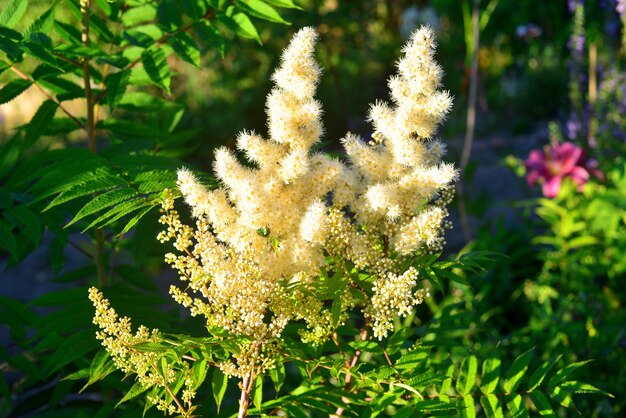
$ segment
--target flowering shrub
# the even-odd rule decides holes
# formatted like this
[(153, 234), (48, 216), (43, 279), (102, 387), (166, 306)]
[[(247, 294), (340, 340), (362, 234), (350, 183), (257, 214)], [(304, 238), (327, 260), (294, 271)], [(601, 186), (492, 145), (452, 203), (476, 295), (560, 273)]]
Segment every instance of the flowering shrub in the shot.
[(529, 185), (532, 186), (539, 182), (542, 184), (542, 191), (544, 196), (550, 198), (556, 197), (560, 191), (562, 182), (564, 178), (569, 178), (573, 180), (581, 192), (583, 186), (590, 178), (592, 174), (599, 179), (603, 179), (603, 173), (598, 169), (597, 164), (594, 160), (587, 160), (582, 149), (570, 142), (565, 142), (561, 143), (555, 143), (544, 148), (543, 152), (536, 150), (531, 151), (528, 158), (524, 163), (527, 172), (526, 177)]
[[(321, 345), (342, 325), (353, 308), (360, 308), (375, 337), (381, 339), (394, 329), (394, 317), (408, 315), (428, 294), (428, 289), (417, 289), (418, 271), (413, 265), (416, 256), (442, 251), (444, 229), (449, 227), (446, 207), (452, 197), (451, 184), (457, 176), (453, 166), (440, 161), (446, 147), (432, 136), (452, 104), (448, 93), (439, 89), (442, 72), (433, 60), (434, 48), (433, 32), (427, 27), (416, 31), (404, 48), (405, 56), (398, 64), (399, 74), (388, 80), (394, 105), (379, 102), (371, 107), (370, 117), (375, 129), (372, 142), (366, 144), (358, 137), (349, 133), (343, 140), (347, 156), (346, 164), (311, 150), (323, 133), (320, 104), (313, 98), (320, 71), (312, 56), (316, 34), (310, 27), (297, 32), (282, 58), (282, 64), (273, 76), (276, 86), (267, 99), (269, 141), (250, 131), (239, 134), (238, 146), (256, 168), (243, 167), (228, 148), (218, 149), (215, 158), (215, 174), (223, 186), (209, 191), (186, 168), (178, 171), (178, 186), (197, 221), (195, 230), (181, 222), (171, 194), (166, 194), (161, 221), (168, 228), (158, 236), (161, 241), (173, 239), (175, 248), (183, 254), (168, 254), (165, 260), (177, 269), (186, 288), (173, 287), (169, 290), (176, 301), (191, 311), (192, 316), (203, 315), (210, 330), (216, 327), (242, 338), (234, 357), (218, 364), (227, 375), (243, 377), (246, 383), (273, 366), (284, 328), (293, 320), (303, 320), (307, 327), (300, 332), (303, 342)], [(137, 372), (145, 386), (165, 386), (165, 380), (151, 378), (155, 373), (144, 366), (153, 360), (150, 355), (132, 356), (118, 345), (127, 320), (117, 321), (99, 292), (92, 288), (90, 297), (100, 312), (93, 320), (103, 329), (98, 335), (120, 368)], [(193, 393), (187, 390), (182, 398), (188, 408), (156, 402), (159, 408), (189, 414)], [(143, 331), (125, 341), (159, 341), (158, 331)], [(338, 290), (332, 297), (331, 307), (324, 304), (330, 285)]]

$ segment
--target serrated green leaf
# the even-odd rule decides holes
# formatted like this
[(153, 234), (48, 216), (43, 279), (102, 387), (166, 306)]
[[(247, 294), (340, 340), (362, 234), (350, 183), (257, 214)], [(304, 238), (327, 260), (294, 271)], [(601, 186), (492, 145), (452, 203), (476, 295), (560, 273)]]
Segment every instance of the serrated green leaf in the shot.
[(25, 32), (25, 37), (32, 37), (33, 34), (40, 33), (46, 34), (51, 32), (52, 28), (54, 24), (54, 14), (58, 0), (54, 0), (49, 8), (41, 15), (29, 26)]
[(273, 7), (266, 3), (260, 0), (238, 0), (237, 5), (245, 12), (255, 17), (277, 23), (289, 24), (289, 22), (285, 21), (280, 15)]
[(282, 363), (270, 370), (270, 377), (272, 381), (275, 388), (276, 393), (278, 394), (284, 382), (285, 378), (285, 367)]
[(40, 218), (31, 210), (25, 205), (19, 205), (8, 210), (4, 213), (6, 218), (14, 218), (18, 221), (22, 228), (24, 235), (38, 246), (43, 229)]
[(258, 409), (260, 409), (262, 405), (263, 391), (263, 375), (261, 375), (256, 378), (254, 382), (254, 386), (252, 390), (253, 396), (253, 405)]
[(157, 16), (157, 9), (151, 4), (146, 4), (135, 7), (133, 7), (125, 11), (122, 15), (122, 21), (125, 26), (135, 26), (141, 23), (152, 22)]
[(67, 380), (79, 380), (88, 379), (89, 377), (89, 369), (85, 368), (70, 374), (61, 378), (62, 381)]
[(604, 391), (589, 384), (581, 382), (575, 381), (567, 381), (558, 386), (562, 390), (569, 392), (578, 394), (581, 393), (589, 393), (606, 395), (611, 397), (615, 397), (605, 391)]
[(30, 42), (31, 41), (22, 43), (22, 47), (27, 54), (40, 61), (53, 67), (60, 68), (58, 60), (40, 43)]
[(506, 400), (507, 408), (512, 418), (528, 418), (529, 416), (527, 411), (523, 403), (523, 399), (521, 395), (516, 394), (514, 395), (507, 395)]
[(30, 325), (34, 324), (38, 316), (24, 304), (21, 302), (4, 296), (0, 296), (0, 307), (2, 307), (4, 312), (8, 313), (11, 317), (23, 325)]
[(2, 9), (0, 12), (0, 26), (5, 26), (9, 28), (13, 28), (18, 22), (20, 22), (28, 7), (28, 0), (10, 0)]
[(17, 97), (25, 91), (32, 85), (32, 81), (21, 79), (12, 80), (0, 89), (0, 105), (9, 102)]
[(407, 382), (408, 385), (416, 389), (422, 389), (428, 386), (436, 384), (442, 381), (445, 378), (436, 372), (431, 370), (426, 370), (411, 378)]
[(538, 413), (542, 416), (546, 416), (551, 418), (555, 418), (557, 417), (552, 408), (548, 400), (543, 393), (539, 392), (540, 391), (536, 391), (529, 394)]
[(292, 0), (263, 0), (267, 3), (277, 7), (285, 8), (289, 8), (303, 10), (300, 6), (296, 5)]
[(107, 77), (105, 81), (106, 89), (106, 101), (111, 109), (115, 109), (120, 102), (124, 96), (127, 88), (129, 79), (130, 71), (126, 70), (122, 70), (111, 74)]
[(88, 330), (72, 334), (65, 338), (52, 355), (46, 358), (44, 365), (44, 373), (48, 376), (59, 370), (68, 364), (82, 357), (99, 346), (99, 342), (93, 337), (93, 332), (89, 330)]
[(568, 365), (557, 371), (554, 375), (549, 381), (548, 386), (550, 387), (554, 387), (565, 381), (565, 380), (570, 374), (576, 370), (592, 361), (593, 360), (586, 360), (584, 361), (576, 362)]
[(495, 395), (491, 394), (487, 394), (480, 398), (481, 405), (485, 414), (489, 418), (504, 418), (503, 412), (498, 399)]
[(218, 368), (214, 368), (213, 372), (212, 381), (212, 390), (214, 398), (216, 402), (218, 414), (220, 409), (224, 396), (226, 392), (228, 381), (228, 377)]
[(87, 227), (83, 229), (83, 232), (95, 227), (99, 227), (101, 228), (112, 224), (121, 218), (137, 210), (141, 209), (150, 204), (141, 199), (134, 199), (122, 203), (114, 207), (91, 222)]
[(73, 82), (60, 77), (52, 76), (43, 76), (38, 79), (39, 84), (57, 94), (57, 98), (59, 101), (68, 100), (72, 100), (76, 98), (85, 98), (85, 93), (84, 88)]
[(217, 49), (223, 59), (225, 51), (225, 42), (224, 38), (216, 28), (207, 21), (203, 21), (201, 22), (197, 22), (193, 24), (194, 30), (202, 42), (208, 46)]
[(181, 32), (169, 38), (168, 41), (172, 47), (175, 53), (185, 61), (193, 65), (198, 68), (200, 67), (200, 53), (199, 48), (194, 39), (188, 33)]
[(100, 172), (100, 175), (94, 175), (90, 172), (85, 174), (85, 181), (83, 181), (68, 187), (54, 198), (43, 210), (46, 211), (52, 208), (78, 198), (83, 197), (110, 190), (110, 189), (121, 186), (126, 186), (126, 182), (121, 178), (111, 175), (105, 171), (106, 172)]
[(177, 1), (173, 0), (163, 0), (158, 4), (157, 9), (157, 17), (159, 22), (167, 32), (173, 32), (179, 29), (182, 25), (181, 10)]
[(111, 16), (111, 14), (113, 10), (110, 4), (110, 3), (114, 3), (109, 0), (97, 0), (98, 7), (108, 16)]
[(84, 391), (87, 387), (103, 379), (118, 368), (112, 360), (109, 354), (106, 350), (102, 349), (96, 354), (90, 366), (89, 371), (89, 378), (87, 383), (83, 387), (80, 392)]
[(555, 400), (561, 405), (567, 408), (575, 408), (572, 397), (570, 392), (564, 391), (559, 387), (555, 387), (557, 388), (553, 388), (550, 394), (551, 399)]
[(523, 378), (525, 374), (528, 369), (528, 366), (532, 357), (534, 349), (530, 349), (516, 358), (511, 366), (507, 372), (507, 376), (504, 381), (503, 385), (505, 392), (510, 393), (516, 391)]
[(465, 395), (458, 398), (457, 401), (457, 410), (460, 417), (465, 418), (476, 418), (476, 412), (474, 400), (471, 395)]
[(460, 373), (456, 383), (456, 388), (458, 393), (462, 395), (466, 395), (470, 393), (475, 384), (477, 368), (477, 358), (473, 355), (469, 355), (471, 356), (465, 358), (462, 363)]
[(25, 127), (25, 132), (23, 140), (24, 146), (28, 148), (34, 144), (45, 131), (47, 127), (53, 119), (58, 107), (58, 104), (51, 100), (46, 100), (39, 108), (31, 120)]
[(141, 209), (131, 218), (120, 232), (119, 235), (123, 234), (127, 232), (137, 224), (139, 220), (143, 217), (150, 211), (150, 210), (159, 205), (155, 204), (154, 205), (148, 206), (142, 209)]
[(167, 63), (165, 53), (160, 49), (150, 49), (144, 51), (141, 55), (141, 60), (143, 64), (145, 72), (153, 83), (163, 89), (168, 93), (170, 93), (169, 87), (172, 75), (169, 67)]
[(194, 20), (198, 20), (202, 18), (206, 13), (206, 5), (204, 1), (200, 0), (181, 0), (183, 10), (185, 14)]
[(542, 383), (546, 376), (556, 363), (558, 362), (562, 355), (559, 355), (543, 363), (535, 370), (529, 379), (528, 384), (528, 391), (531, 392), (533, 391)]
[(78, 45), (82, 43), (81, 34), (80, 30), (76, 26), (66, 23), (58, 21), (54, 22), (55, 31), (65, 40), (73, 44)]
[[(143, 384), (139, 381), (137, 381), (124, 396), (116, 405), (116, 407), (125, 402), (136, 397), (141, 394), (148, 390), (150, 388), (143, 386)], [(146, 402), (147, 405), (150, 402)]]
[[(21, 36), (19, 33), (3, 27), (0, 27), (0, 51), (4, 51), (9, 59), (14, 62), (19, 62), (23, 60), (23, 53), (20, 42), (21, 40)], [(15, 34), (19, 35), (17, 40), (13, 38), (15, 38)]]
[(193, 380), (192, 390), (198, 389), (202, 384), (205, 381), (208, 369), (209, 368), (207, 359), (203, 358), (204, 359), (197, 360), (193, 365), (191, 371), (191, 376)]
[(246, 14), (238, 12), (231, 15), (225, 14), (218, 14), (216, 19), (220, 21), (236, 33), (243, 38), (256, 40), (261, 46), (262, 42), (258, 33), (258, 32)]
[(490, 355), (483, 363), (482, 369), (481, 384), (481, 391), (485, 394), (489, 394), (494, 392), (497, 387), (500, 376), (501, 364), (499, 353), (496, 348)]

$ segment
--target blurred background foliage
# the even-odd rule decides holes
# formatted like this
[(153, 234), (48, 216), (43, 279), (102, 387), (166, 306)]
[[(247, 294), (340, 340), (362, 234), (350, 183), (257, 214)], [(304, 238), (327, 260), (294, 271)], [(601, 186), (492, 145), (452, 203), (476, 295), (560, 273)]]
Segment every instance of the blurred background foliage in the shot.
[[(244, 128), (266, 134), (264, 100), (271, 87), (270, 75), (291, 35), (301, 26), (315, 26), (321, 34), (316, 55), (324, 70), (317, 97), (324, 104), (325, 150), (334, 151), (347, 130), (368, 137), (367, 104), (386, 97), (386, 83), (406, 37), (417, 24), (429, 23), (438, 31), (438, 60), (446, 73), (444, 85), (455, 97), (455, 108), (440, 133), (450, 147), (449, 161), (458, 161), (463, 138), (470, 76), (468, 38), (471, 1), (445, 0), (297, 0), (297, 8), (276, 8), (290, 25), (257, 17), (240, 1), (94, 1), (93, 40), (105, 53), (81, 50), (79, 1), (30, 0), (27, 10), (14, 0), (0, 4), (0, 190), (0, 320), (0, 416), (140, 416), (144, 407), (137, 397), (113, 412), (113, 406), (133, 383), (110, 376), (78, 395), (89, 374), (84, 372), (98, 348), (85, 288), (99, 281), (118, 310), (149, 326), (201, 335), (202, 324), (169, 310), (163, 290), (174, 278), (161, 261), (166, 250), (156, 242), (159, 195), (163, 187), (173, 187), (175, 169), (185, 164), (202, 173), (210, 173), (213, 149), (220, 145), (234, 146), (235, 135)], [(564, 354), (563, 364), (595, 359), (577, 374), (581, 379), (614, 394), (615, 398), (586, 397), (575, 401), (582, 417), (617, 417), (625, 414), (626, 326), (624, 293), (626, 242), (625, 103), (623, 25), (618, 1), (483, 1), (478, 64), (477, 153), (492, 143), (479, 138), (504, 137), (495, 151), (499, 167), (524, 177), (523, 153), (510, 157), (517, 135), (529, 135), (533, 142), (526, 150), (549, 142), (545, 128), (552, 119), (562, 128), (564, 138), (580, 145), (606, 175), (604, 181), (592, 180), (580, 191), (566, 180), (556, 199), (537, 198), (539, 192), (514, 179), (505, 189), (516, 190), (515, 201), (476, 192), (466, 197), (476, 236), (472, 243), (451, 235), (446, 258), (469, 249), (502, 253), (485, 269), (457, 270), (458, 280), (441, 286), (404, 326), (418, 325), (417, 332), (405, 335), (408, 345), (418, 342), (428, 347), (432, 363), (459, 365), (470, 353), (484, 359), (497, 346), (505, 364), (533, 347), (542, 361)], [(98, 114), (92, 138), (82, 126), (89, 125), (89, 99), (85, 97), (83, 60), (91, 61), (92, 109)], [(488, 183), (494, 179), (474, 178), (481, 162), (479, 154), (463, 176), (468, 183)], [(224, 404), (225, 417), (237, 407), (232, 383)], [(495, 205), (513, 205), (516, 211), (494, 216), (487, 209)], [(176, 38), (177, 28), (193, 25), (192, 40)], [(295, 370), (287, 370), (286, 388), (298, 385)], [(577, 62), (572, 39), (585, 40)], [(584, 21), (576, 20), (573, 6), (583, 4)], [(233, 19), (234, 13), (251, 15), (245, 24)], [(589, 93), (590, 78), (596, 79), (597, 95)], [(58, 102), (78, 120), (78, 125), (60, 110)], [(590, 44), (597, 50), (594, 65), (590, 65)], [(134, 71), (157, 61), (154, 71)], [(268, 2), (282, 7), (292, 2), (277, 0)], [(99, 153), (87, 152), (92, 139)], [(54, 49), (63, 43), (75, 49)], [(165, 63), (156, 50), (169, 55)], [(110, 93), (123, 84), (120, 95)]]

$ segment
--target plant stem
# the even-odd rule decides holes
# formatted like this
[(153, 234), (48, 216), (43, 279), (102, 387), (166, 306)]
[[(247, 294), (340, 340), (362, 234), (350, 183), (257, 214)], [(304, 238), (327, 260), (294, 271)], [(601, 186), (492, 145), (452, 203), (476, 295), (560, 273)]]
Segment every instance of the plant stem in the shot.
[(56, 103), (61, 110), (74, 122), (82, 129), (86, 129), (83, 123), (76, 117), (72, 114), (57, 100), (50, 95), (42, 86), (37, 83), (37, 81), (32, 79), (20, 70), (12, 65), (11, 64), (10, 68), (13, 72), (21, 78), (28, 81), (32, 82), (35, 87), (45, 96), (50, 100)]
[[(345, 389), (346, 391), (350, 390), (352, 378), (352, 374), (350, 373), (350, 369), (354, 367), (358, 361), (361, 354), (361, 350), (356, 350), (354, 355), (352, 359), (346, 358), (346, 364), (347, 368), (345, 382)], [(344, 407), (338, 407), (334, 415), (331, 415), (331, 418), (336, 418), (341, 417), (345, 409)], [(366, 329), (362, 329), (360, 335), (361, 341), (366, 341), (368, 333)], [(349, 402), (347, 398), (343, 397), (342, 400), (345, 403)]]
[(243, 380), (240, 386), (241, 390), (241, 394), (239, 404), (238, 418), (243, 418), (247, 417), (249, 406), (250, 394), (253, 384), (255, 377), (254, 367), (252, 367), (250, 372), (245, 375)]
[[(87, 116), (87, 124), (86, 129), (87, 133), (88, 147), (92, 153), (97, 154), (95, 117), (94, 106), (95, 104), (91, 84), (89, 61), (86, 57), (82, 62), (83, 78), (86, 98)], [(96, 240), (96, 251), (94, 255), (99, 286), (103, 286), (106, 281), (104, 265), (104, 232), (99, 228), (95, 230)], [(82, 30), (81, 35), (81, 39), (84, 45), (89, 46), (89, 20), (91, 0), (81, 0)]]

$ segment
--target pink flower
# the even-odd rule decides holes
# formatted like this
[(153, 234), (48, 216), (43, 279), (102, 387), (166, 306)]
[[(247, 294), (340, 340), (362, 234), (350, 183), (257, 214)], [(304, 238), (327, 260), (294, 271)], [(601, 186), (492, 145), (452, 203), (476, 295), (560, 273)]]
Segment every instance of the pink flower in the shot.
[(539, 182), (542, 184), (542, 190), (544, 197), (553, 198), (557, 196), (560, 190), (563, 177), (570, 177), (578, 186), (578, 191), (582, 190), (582, 186), (587, 182), (592, 174), (601, 180), (604, 178), (603, 174), (597, 167), (597, 163), (593, 160), (586, 160), (582, 149), (570, 142), (557, 143), (550, 146), (546, 146), (543, 151), (537, 150), (531, 151), (528, 158), (525, 162), (528, 184), (532, 186)]

